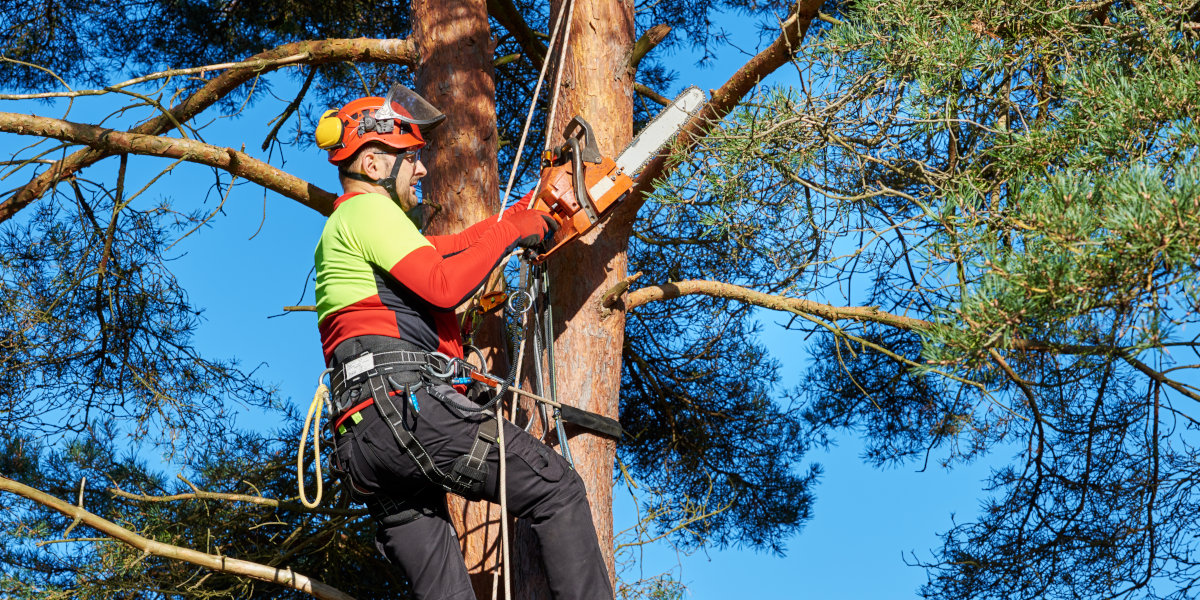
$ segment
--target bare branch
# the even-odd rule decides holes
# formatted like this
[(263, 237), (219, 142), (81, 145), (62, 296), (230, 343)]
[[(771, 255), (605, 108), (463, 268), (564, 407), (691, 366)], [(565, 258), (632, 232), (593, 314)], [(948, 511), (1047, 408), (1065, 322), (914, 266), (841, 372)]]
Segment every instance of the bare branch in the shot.
[(310, 509), (298, 504), (255, 495), (211, 492), (197, 489), (192, 493), (187, 493), (158, 496), (131, 493), (117, 488), (108, 488), (109, 493), (118, 497), (141, 502), (161, 503), (194, 500), (212, 500), (230, 502), (242, 502), (267, 507), (293, 511), (345, 516), (359, 516), (367, 514), (367, 509), (350, 509), (324, 508)]
[(627, 310), (655, 301), (671, 299), (686, 295), (699, 294), (737, 300), (757, 306), (788, 312), (798, 311), (831, 321), (848, 320), (875, 322), (907, 330), (919, 331), (932, 328), (933, 322), (896, 315), (882, 311), (875, 307), (840, 307), (815, 302), (808, 300), (767, 294), (724, 282), (689, 280), (641, 288), (628, 294), (623, 304)]
[[(208, 72), (236, 68), (275, 68), (304, 61), (309, 56), (305, 53), (273, 60), (246, 61), (234, 63), (225, 63), (188, 68), (162, 71), (138, 77), (98, 89), (70, 90), (71, 91), (21, 94), (0, 94), (0, 100), (16, 100), (61, 98), (73, 98), (85, 96), (100, 95), (119, 91), (130, 86), (155, 80), (194, 74), (204, 74)], [(28, 66), (33, 65), (1, 56), (0, 61), (17, 63)]]
[(1184, 385), (1172, 379), (1153, 369), (1144, 363), (1129, 355), (1121, 355), (1124, 360), (1139, 371), (1145, 374), (1153, 380), (1161, 384), (1165, 384), (1195, 401), (1200, 401), (1200, 394)]
[[(413, 65), (420, 59), (414, 43), (408, 40), (375, 40), (359, 38), (296, 42), (283, 45), (253, 56), (224, 72), (171, 110), (168, 115), (160, 115), (132, 129), (131, 133), (156, 135), (172, 130), (175, 122), (182, 123), (192, 118), (242, 84), (269, 71), (288, 65), (303, 64), (312, 65), (343, 61), (374, 62)], [(0, 222), (6, 220), (41, 196), (55, 183), (111, 154), (104, 150), (89, 148), (71, 154), (34, 178), (0, 205)], [(294, 56), (307, 53), (307, 58), (300, 62), (272, 63), (264, 66), (262, 61), (271, 61)]]
[(298, 109), (314, 79), (316, 74), (316, 68), (310, 68), (308, 74), (299, 91), (293, 100), (277, 118), (274, 126), (262, 143), (261, 149), (265, 151), (269, 147), (272, 140), (276, 139), (279, 131), (290, 116)]
[(640, 271), (625, 278), (613, 286), (605, 292), (600, 301), (601, 306), (605, 309), (611, 309), (618, 305), (620, 298), (628, 289), (632, 283), (643, 275)]
[(643, 84), (635, 82), (634, 87), (635, 92), (663, 106), (668, 106), (671, 104), (671, 100)]
[(538, 34), (528, 26), (518, 8), (513, 4), (512, 0), (487, 0), (487, 13), (513, 35), (517, 42), (522, 48), (535, 68), (540, 68), (548, 52), (547, 48), (538, 38)]
[[(641, 288), (628, 294), (624, 301), (624, 309), (629, 310), (651, 302), (674, 299), (683, 296), (696, 294), (736, 300), (757, 306), (797, 314), (811, 315), (829, 321), (846, 321), (871, 322), (916, 332), (928, 330), (934, 327), (934, 322), (885, 312), (874, 306), (837, 306), (815, 302), (809, 300), (769, 294), (723, 282), (695, 280), (689, 280)], [(996, 346), (1008, 350), (1046, 352), (1074, 355), (1122, 355), (1123, 349), (1114, 347), (1064, 344), (1017, 338), (1005, 341)], [(1165, 378), (1163, 382), (1175, 388), (1178, 384)], [(1199, 401), (1200, 396), (1190, 392), (1185, 392)]]
[(631, 72), (636, 72), (641, 60), (670, 33), (671, 27), (664, 24), (659, 24), (652, 27), (643, 34), (635, 43), (631, 50), (628, 62), (628, 67)]
[(331, 214), (334, 195), (242, 152), (227, 148), (221, 148), (192, 140), (118, 131), (80, 123), (16, 113), (0, 112), (0, 131), (58, 139), (87, 145), (102, 155), (128, 153), (182, 159), (223, 169), (297, 201), (325, 215)]
[(287, 569), (281, 569), (243, 560), (210, 554), (149, 539), (119, 525), (55, 497), (0, 475), (0, 490), (14, 493), (74, 519), (112, 538), (122, 542), (147, 554), (186, 562), (220, 572), (243, 576), (262, 581), (276, 584), (312, 595), (323, 600), (353, 600), (352, 596), (328, 585)]

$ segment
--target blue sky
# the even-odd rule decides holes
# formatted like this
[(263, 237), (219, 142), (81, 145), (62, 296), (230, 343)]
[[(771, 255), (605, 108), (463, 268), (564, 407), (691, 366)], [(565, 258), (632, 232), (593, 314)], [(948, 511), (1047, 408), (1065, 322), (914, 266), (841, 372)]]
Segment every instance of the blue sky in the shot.
[[(641, 568), (645, 576), (668, 570), (688, 587), (687, 599), (710, 600), (738, 597), (814, 599), (912, 598), (925, 577), (922, 570), (904, 565), (905, 555), (928, 559), (939, 544), (936, 534), (950, 528), (952, 513), (961, 521), (974, 519), (987, 464), (978, 464), (947, 472), (935, 465), (919, 473), (920, 464), (882, 471), (862, 464), (858, 441), (848, 437), (834, 450), (809, 456), (826, 467), (816, 494), (815, 516), (805, 529), (787, 542), (787, 555), (782, 557), (745, 550), (701, 551), (682, 557), (666, 543), (643, 549)], [(273, 319), (286, 304), (312, 304), (312, 286), (306, 283), (312, 263), (312, 250), (323, 223), (323, 216), (253, 185), (238, 186), (212, 224), (177, 245), (172, 268), (196, 306), (204, 307), (206, 321), (196, 338), (198, 349), (215, 357), (238, 357), (247, 368), (259, 365), (263, 380), (280, 385), (282, 398), (306, 407), (323, 366), (314, 313), (295, 313)], [(206, 142), (247, 149), (252, 155), (267, 158), (258, 148), (278, 105), (252, 107), (242, 116), (205, 129)], [(211, 170), (186, 166), (161, 179), (149, 200), (167, 194), (182, 206), (195, 207), (212, 183)], [(784, 331), (771, 314), (763, 314), (766, 343), (783, 363), (786, 387), (794, 385), (805, 368), (806, 353), (791, 350), (800, 344), (799, 334)], [(719, 86), (746, 58), (733, 51), (702, 70), (691, 68), (691, 57), (681, 56), (675, 67), (681, 71), (679, 85), (696, 84), (705, 90)], [(287, 150), (283, 168), (331, 191), (337, 188), (335, 173), (316, 149), (309, 152)], [(130, 189), (137, 189), (170, 161), (143, 158), (132, 161)], [(618, 488), (615, 527), (618, 531), (632, 524), (633, 512), (625, 491)], [(90, 170), (89, 178), (114, 180), (117, 160), (109, 159)], [(93, 104), (80, 102), (70, 117), (77, 120), (103, 112)], [(248, 426), (272, 427), (260, 414), (247, 412)], [(61, 116), (61, 109), (22, 106), (46, 116)], [(783, 68), (782, 82), (795, 78), (795, 69)], [(5, 136), (0, 138), (6, 148), (20, 140)], [(6, 102), (0, 110), (23, 110)], [(209, 211), (220, 194), (210, 194)]]

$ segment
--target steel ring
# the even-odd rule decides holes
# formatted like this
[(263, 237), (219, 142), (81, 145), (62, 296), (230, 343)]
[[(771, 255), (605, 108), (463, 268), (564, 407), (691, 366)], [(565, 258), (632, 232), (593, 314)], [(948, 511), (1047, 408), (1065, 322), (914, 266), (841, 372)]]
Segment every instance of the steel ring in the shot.
[[(520, 314), (527, 312), (533, 303), (532, 295), (522, 289), (511, 293), (507, 302), (507, 308), (511, 311)], [(520, 302), (517, 298), (521, 298)]]

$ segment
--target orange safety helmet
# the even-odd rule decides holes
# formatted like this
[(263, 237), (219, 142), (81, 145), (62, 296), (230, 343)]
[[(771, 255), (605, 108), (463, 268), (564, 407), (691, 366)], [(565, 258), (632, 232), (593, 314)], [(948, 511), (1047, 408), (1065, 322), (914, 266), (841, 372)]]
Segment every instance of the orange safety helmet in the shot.
[(445, 119), (444, 115), (416, 93), (401, 84), (393, 84), (386, 98), (364, 97), (352, 101), (339, 110), (327, 110), (320, 119), (315, 132), (315, 136), (318, 147), (329, 151), (328, 161), (336, 165), (354, 155), (365, 143), (378, 142), (400, 151), (422, 148), (426, 143), (421, 131), (430, 132)]

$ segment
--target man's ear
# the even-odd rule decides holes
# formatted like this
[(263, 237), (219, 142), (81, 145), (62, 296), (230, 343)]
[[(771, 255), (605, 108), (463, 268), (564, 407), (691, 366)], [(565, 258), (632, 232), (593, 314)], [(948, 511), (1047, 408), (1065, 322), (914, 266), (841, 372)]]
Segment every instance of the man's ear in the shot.
[(375, 159), (374, 152), (368, 149), (359, 153), (356, 160), (359, 172), (373, 179), (378, 179), (377, 167), (378, 163)]
[(369, 178), (378, 180), (388, 177), (388, 164), (383, 160), (384, 154), (376, 154), (377, 150), (369, 149), (363, 152), (362, 151), (361, 164), (362, 173), (365, 173)]

